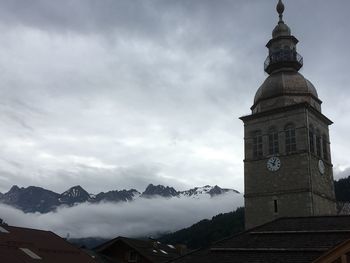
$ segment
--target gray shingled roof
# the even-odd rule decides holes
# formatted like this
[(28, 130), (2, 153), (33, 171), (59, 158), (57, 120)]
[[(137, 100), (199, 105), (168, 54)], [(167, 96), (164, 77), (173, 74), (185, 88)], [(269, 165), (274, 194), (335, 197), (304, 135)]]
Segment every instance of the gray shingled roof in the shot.
[(287, 263), (304, 263), (313, 261), (331, 249), (350, 239), (350, 216), (325, 216), (322, 217), (281, 218), (261, 226), (252, 229), (213, 244), (210, 248), (198, 250), (182, 257), (170, 262), (179, 263), (205, 263), (209, 262), (224, 263), (278, 263), (282, 262)]
[(101, 245), (93, 249), (98, 252), (103, 254), (104, 250), (112, 246), (118, 242), (123, 242), (133, 248), (142, 255), (150, 260), (151, 262), (160, 263), (166, 262), (172, 259), (179, 257), (179, 255), (176, 248), (170, 245), (164, 244), (159, 242), (155, 240), (154, 241), (148, 240), (147, 241), (123, 237), (118, 237)]

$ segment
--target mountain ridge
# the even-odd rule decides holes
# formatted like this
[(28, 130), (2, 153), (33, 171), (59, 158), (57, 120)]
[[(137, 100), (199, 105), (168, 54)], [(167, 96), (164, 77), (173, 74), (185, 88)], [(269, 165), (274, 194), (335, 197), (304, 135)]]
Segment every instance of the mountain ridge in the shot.
[(88, 193), (84, 188), (78, 185), (72, 187), (60, 194), (37, 186), (19, 187), (16, 185), (12, 186), (7, 193), (0, 193), (0, 203), (2, 203), (19, 209), (26, 213), (33, 213), (37, 212), (42, 213), (47, 213), (55, 211), (59, 206), (67, 206), (69, 207), (84, 203), (93, 203), (97, 204), (103, 202), (131, 202), (139, 198), (145, 198), (149, 199), (154, 198), (195, 198), (199, 199), (205, 197), (210, 198), (227, 193), (239, 194), (238, 190), (222, 188), (216, 185), (212, 186), (207, 185), (203, 187), (197, 187), (183, 191), (177, 191), (175, 188), (167, 186), (149, 184), (142, 193), (135, 189), (112, 190), (107, 192), (101, 192), (97, 194)]

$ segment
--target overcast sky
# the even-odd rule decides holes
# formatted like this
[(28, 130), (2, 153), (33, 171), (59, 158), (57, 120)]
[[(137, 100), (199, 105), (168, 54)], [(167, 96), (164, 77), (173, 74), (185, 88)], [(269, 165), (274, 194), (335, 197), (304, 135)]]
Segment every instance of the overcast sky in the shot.
[[(0, 192), (6, 192), (14, 184), (21, 186), (36, 185), (60, 192), (78, 183), (91, 193), (115, 189), (134, 188), (142, 191), (149, 183), (170, 185), (180, 190), (208, 184), (243, 190), (243, 125), (238, 117), (249, 114), (255, 92), (267, 76), (262, 69), (267, 53), (265, 46), (278, 19), (275, 9), (276, 0), (85, 0), (0, 0)], [(350, 123), (349, 20), (350, 0), (285, 0), (285, 21), (299, 40), (298, 50), (304, 57), (304, 66), (301, 73), (313, 82), (323, 103), (323, 113), (334, 121), (330, 134), (335, 177), (350, 175), (350, 144), (349, 135)]]
[(139, 198), (132, 202), (108, 203), (101, 203), (97, 204), (85, 203), (72, 207), (59, 207), (57, 211), (44, 214), (36, 213), (25, 213), (15, 208), (0, 203), (0, 212), (1, 218), (10, 225), (40, 229), (53, 231), (64, 238), (69, 232), (70, 237), (94, 237), (113, 238), (117, 236), (139, 237), (154, 236), (178, 230), (189, 226), (201, 220), (212, 217), (220, 213), (230, 212), (243, 205), (243, 195), (230, 192), (212, 198), (208, 195), (200, 198), (158, 198), (149, 199), (145, 198)]

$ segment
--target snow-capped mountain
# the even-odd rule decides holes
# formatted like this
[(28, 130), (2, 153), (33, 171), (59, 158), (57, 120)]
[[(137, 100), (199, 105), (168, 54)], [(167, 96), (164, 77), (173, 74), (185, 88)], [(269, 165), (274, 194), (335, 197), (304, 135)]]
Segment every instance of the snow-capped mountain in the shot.
[(101, 201), (110, 202), (131, 201), (137, 198), (141, 195), (141, 193), (134, 189), (130, 189), (132, 190), (123, 190), (119, 191), (117, 190), (111, 191), (105, 192), (107, 193), (102, 192), (96, 195), (90, 195), (91, 202), (103, 202)]
[(5, 194), (0, 194), (0, 202), (17, 208), (27, 213), (30, 212), (35, 212), (46, 213), (54, 211), (61, 205), (68, 206), (72, 206), (86, 202), (90, 203), (111, 202), (130, 202), (139, 198), (194, 198), (198, 199), (205, 198), (210, 198), (228, 193), (235, 194), (239, 194), (239, 192), (233, 189), (225, 189), (218, 186), (210, 186), (198, 187), (184, 191), (178, 191), (171, 187), (167, 186), (150, 184), (142, 193), (134, 189), (126, 190), (116, 190), (94, 194), (90, 194), (80, 186), (75, 186), (60, 194), (54, 192), (43, 188), (32, 186), (26, 188), (14, 186)]
[(236, 190), (232, 189), (220, 188), (218, 185), (212, 186), (207, 185), (203, 187), (198, 187), (185, 191), (180, 192), (181, 197), (182, 196), (195, 198), (199, 198), (202, 196), (206, 196), (210, 195), (210, 197), (215, 197), (213, 196), (219, 195), (230, 192), (235, 193), (240, 193)]
[(71, 205), (77, 203), (82, 203), (87, 201), (91, 199), (90, 194), (86, 191), (80, 186), (79, 185), (77, 186), (72, 187), (63, 193), (61, 195), (59, 198), (59, 202), (63, 204), (66, 204)]
[(170, 197), (174, 197), (179, 195), (179, 192), (177, 191), (172, 187), (171, 187), (160, 185), (154, 186), (156, 185), (151, 184), (150, 183), (142, 194), (141, 197), (150, 198), (157, 196), (165, 197), (169, 198)]

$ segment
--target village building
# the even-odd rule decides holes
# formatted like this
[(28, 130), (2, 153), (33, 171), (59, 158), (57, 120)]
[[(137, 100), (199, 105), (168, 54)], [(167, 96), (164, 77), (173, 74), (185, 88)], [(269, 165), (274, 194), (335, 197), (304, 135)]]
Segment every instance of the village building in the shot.
[[(239, 118), (244, 122), (244, 139), (245, 145), (244, 168), (245, 200), (245, 223), (246, 231), (213, 244), (210, 248), (197, 250), (171, 262), (182, 263), (292, 263), (312, 263), (350, 263), (350, 217), (338, 215), (334, 191), (333, 175), (330, 146), (329, 127), (333, 122), (322, 113), (321, 101), (313, 84), (298, 72), (303, 65), (303, 58), (297, 51), (296, 47), (298, 40), (291, 34), (291, 30), (283, 20), (284, 4), (279, 0), (277, 6), (279, 21), (272, 33), (272, 38), (266, 45), (269, 51), (264, 67), (265, 71), (269, 75), (256, 93), (250, 115)], [(340, 210), (346, 215), (347, 206), (343, 205)]]
[(323, 216), (317, 217), (308, 217), (280, 218), (266, 224), (251, 229), (213, 244), (210, 248), (197, 250), (172, 262), (181, 263), (312, 263), (346, 263), (350, 262), (350, 216)]
[(186, 248), (183, 246), (175, 246), (167, 244), (164, 244), (156, 240), (141, 240), (123, 237), (118, 237), (99, 246), (94, 249), (99, 255), (103, 255), (115, 261), (115, 262), (126, 263), (132, 262), (136, 263), (162, 263), (178, 257), (186, 253)]
[(60, 263), (64, 262), (85, 263), (98, 263), (92, 257), (83, 251), (75, 247), (64, 239), (49, 231), (38, 230), (11, 226), (1, 224), (0, 227), (0, 263), (30, 263), (34, 262), (47, 263)]

